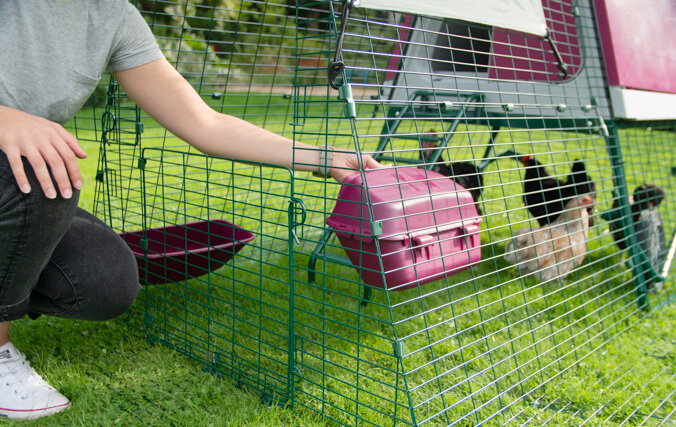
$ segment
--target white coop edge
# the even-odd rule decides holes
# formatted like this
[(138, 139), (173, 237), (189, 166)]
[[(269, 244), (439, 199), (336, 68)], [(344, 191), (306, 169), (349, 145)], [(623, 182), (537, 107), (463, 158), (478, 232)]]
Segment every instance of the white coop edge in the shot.
[(466, 21), (515, 30), (541, 36), (546, 36), (547, 30), (543, 7), (540, 0), (356, 0), (352, 5), (359, 7), (423, 15), (435, 17), (458, 19)]

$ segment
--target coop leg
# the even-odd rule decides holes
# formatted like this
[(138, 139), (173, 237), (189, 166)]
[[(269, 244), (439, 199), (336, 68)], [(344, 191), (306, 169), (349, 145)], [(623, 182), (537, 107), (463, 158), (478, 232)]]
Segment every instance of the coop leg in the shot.
[(487, 147), (483, 156), (483, 159), (490, 157), (494, 154), (495, 150), (495, 143), (499, 134), (500, 127), (501, 126), (497, 125), (495, 126), (491, 126), (490, 139), (490, 141)]
[[(602, 119), (599, 119), (600, 123), (601, 133), (605, 139), (608, 152), (611, 160), (614, 182), (618, 196), (620, 214), (625, 218), (632, 218), (631, 210), (628, 199), (627, 187), (617, 126), (615, 122), (604, 123)], [(638, 308), (646, 310), (650, 308), (642, 263), (640, 262), (634, 262), (632, 268), (633, 277), (636, 289)], [(638, 244), (634, 227), (633, 221), (630, 220), (628, 230), (628, 247), (629, 255), (632, 260), (640, 259), (639, 257), (644, 256)]]
[(320, 258), (320, 253), (324, 250), (326, 243), (330, 237), (334, 230), (327, 229), (320, 240), (317, 244), (310, 257), (308, 264), (308, 283), (315, 284), (315, 273), (317, 258)]
[(371, 298), (372, 294), (372, 290), (371, 286), (363, 285), (363, 295), (361, 303), (362, 307), (366, 307)]

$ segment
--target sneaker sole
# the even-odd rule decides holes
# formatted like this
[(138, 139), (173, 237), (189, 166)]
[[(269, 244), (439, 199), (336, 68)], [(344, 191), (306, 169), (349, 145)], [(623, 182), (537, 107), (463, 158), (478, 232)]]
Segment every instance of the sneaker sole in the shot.
[(55, 414), (70, 408), (71, 403), (70, 401), (65, 404), (44, 409), (36, 410), (13, 410), (4, 408), (0, 408), (0, 417), (12, 419), (18, 419), (31, 420)]

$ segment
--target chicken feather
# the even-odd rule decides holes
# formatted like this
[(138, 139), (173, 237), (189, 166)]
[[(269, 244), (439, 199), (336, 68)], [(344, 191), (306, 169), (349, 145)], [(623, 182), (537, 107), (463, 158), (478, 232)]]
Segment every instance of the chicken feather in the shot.
[[(477, 211), (482, 216), (482, 212), (478, 203), (480, 196), (481, 198), (483, 187), (483, 176), (479, 168), (472, 163), (468, 162), (455, 162), (445, 163), (443, 157), (439, 155), (438, 163), (433, 166), (432, 170), (450, 178), (465, 189), (469, 191), (476, 205)], [(420, 153), (420, 159), (424, 162), (428, 163), (438, 148), (436, 143), (425, 141), (422, 144), (422, 149)], [(429, 132), (434, 132), (434, 129)]]
[(551, 223), (535, 229), (530, 227), (517, 230), (505, 248), (504, 259), (509, 263), (516, 266), (522, 276), (537, 275), (540, 281), (545, 282), (555, 279), (563, 279), (582, 263), (587, 250), (587, 242), (589, 226), (589, 219), (587, 207), (593, 203), (592, 195), (587, 194), (569, 200), (560, 215)]
[[(526, 154), (521, 160), (525, 168), (525, 173), (523, 185), (524, 189), (523, 201), (531, 214), (538, 222), (541, 227), (555, 220), (570, 199), (583, 194), (591, 194), (595, 199), (595, 184), (588, 175), (583, 161), (576, 159), (573, 163), (570, 175), (563, 181), (550, 176), (544, 165), (540, 163), (532, 156)], [(586, 209), (591, 216), (593, 208), (592, 204)], [(593, 225), (593, 219), (590, 217), (590, 225)]]

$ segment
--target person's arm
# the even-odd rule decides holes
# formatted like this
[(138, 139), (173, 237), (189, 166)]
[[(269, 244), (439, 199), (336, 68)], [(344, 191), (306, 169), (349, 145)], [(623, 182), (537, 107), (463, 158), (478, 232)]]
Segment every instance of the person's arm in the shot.
[[(142, 109), (164, 127), (205, 154), (240, 159), (238, 160), (275, 164), (292, 168), (294, 157), (293, 147), (307, 148), (309, 150), (295, 150), (295, 169), (313, 172), (318, 171), (319, 157), (318, 147), (293, 141), (232, 116), (219, 113), (207, 105), (193, 88), (174, 68), (167, 60), (160, 59), (138, 67), (113, 72), (114, 76), (128, 96)], [(356, 170), (380, 167), (381, 165), (368, 155), (363, 155), (360, 159), (356, 154), (349, 152), (335, 152), (330, 175), (339, 182)]]
[(32, 191), (24, 170), (22, 157), (26, 158), (32, 167), (46, 197), (51, 199), (56, 198), (57, 194), (49, 173), (50, 169), (62, 197), (69, 199), (72, 195), (72, 186), (79, 190), (82, 186), (82, 177), (77, 162), (77, 158), (87, 158), (86, 154), (79, 145), (77, 139), (57, 123), (14, 109), (0, 105), (0, 148), (6, 155), (18, 185), (22, 192), (27, 193)]

